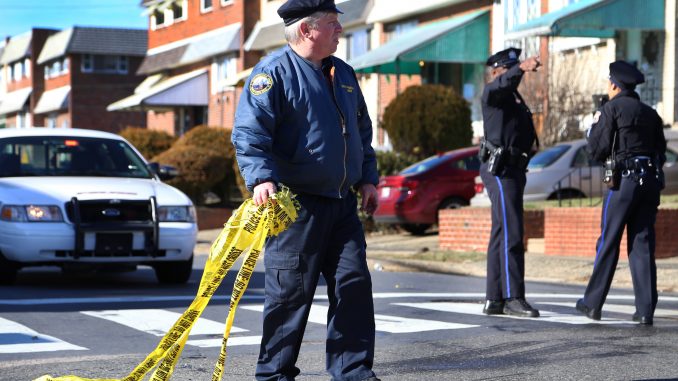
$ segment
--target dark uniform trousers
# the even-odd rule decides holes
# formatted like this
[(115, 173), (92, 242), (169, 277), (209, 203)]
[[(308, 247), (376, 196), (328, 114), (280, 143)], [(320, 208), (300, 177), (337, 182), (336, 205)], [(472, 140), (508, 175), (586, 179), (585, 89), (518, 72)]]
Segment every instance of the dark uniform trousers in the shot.
[(499, 176), (494, 176), (488, 172), (486, 163), (480, 166), (480, 174), (491, 201), (492, 226), (487, 255), (487, 274), (486, 299), (497, 301), (510, 298), (523, 297), (525, 292), (524, 283), (523, 206), (523, 195), (526, 182), (525, 171), (508, 165)]
[(628, 177), (623, 177), (618, 190), (608, 190), (604, 199), (601, 222), (601, 233), (596, 246), (596, 256), (592, 274), (584, 296), (584, 302), (590, 309), (601, 310), (609, 291), (619, 256), (619, 247), (624, 229), (626, 224), (629, 262), (635, 294), (636, 311), (641, 316), (653, 316), (658, 297), (656, 289), (656, 265), (654, 260), (655, 244), (655, 231), (654, 226), (660, 198), (660, 186), (653, 172), (643, 177), (643, 184)]
[(263, 335), (256, 372), (256, 380), (293, 380), (301, 371), (295, 366), (320, 273), (327, 283), (329, 306), (327, 319), (326, 366), (334, 381), (362, 380), (375, 376), (371, 369), (373, 364), (375, 329), (371, 279), (366, 260), (366, 245), (362, 225), (357, 215), (357, 204), (355, 195), (350, 192), (344, 199), (337, 199), (298, 193), (297, 198), (301, 206), (298, 217), (291, 227), (276, 237), (268, 238), (264, 254), (265, 272), (265, 297)]

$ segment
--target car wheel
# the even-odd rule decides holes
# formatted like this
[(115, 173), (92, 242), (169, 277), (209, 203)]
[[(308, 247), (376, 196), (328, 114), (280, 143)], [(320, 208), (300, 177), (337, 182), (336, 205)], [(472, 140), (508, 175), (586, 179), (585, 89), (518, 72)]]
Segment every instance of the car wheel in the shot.
[(401, 224), (400, 226), (406, 231), (413, 235), (423, 235), (426, 230), (430, 227), (431, 227), (431, 224)]
[(445, 199), (439, 206), (438, 209), (456, 209), (468, 205), (468, 202), (463, 199), (459, 198), (447, 198), (449, 199)]
[(153, 265), (154, 270), (157, 278), (160, 283), (168, 283), (175, 284), (186, 283), (189, 279), (192, 272), (193, 262), (193, 254), (187, 261), (160, 262)]

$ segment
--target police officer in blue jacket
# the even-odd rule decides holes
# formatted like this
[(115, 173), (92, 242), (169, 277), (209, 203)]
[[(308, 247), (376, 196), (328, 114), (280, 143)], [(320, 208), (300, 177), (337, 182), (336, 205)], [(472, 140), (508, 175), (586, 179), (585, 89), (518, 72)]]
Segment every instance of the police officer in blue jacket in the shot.
[(629, 264), (634, 287), (636, 311), (632, 319), (644, 325), (652, 325), (654, 312), (658, 299), (656, 282), (655, 245), (655, 234), (654, 227), (663, 181), (662, 167), (665, 161), (666, 140), (664, 136), (662, 120), (654, 109), (640, 101), (639, 96), (634, 90), (637, 85), (644, 82), (644, 75), (634, 66), (624, 61), (616, 61), (609, 65), (608, 95), (610, 100), (599, 109), (594, 116), (594, 122), (588, 134), (587, 149), (591, 157), (606, 164), (606, 178), (609, 188), (604, 198), (601, 222), (601, 234), (598, 240), (593, 271), (583, 298), (576, 303), (576, 309), (593, 320), (600, 320), (602, 307), (610, 288), (619, 256), (619, 246), (625, 226), (627, 230)]
[(519, 61), (521, 49), (509, 48), (493, 55), (485, 62), (490, 68), (490, 82), (485, 86), (482, 96), (482, 108), (484, 124), (484, 138), (481, 144), (480, 156), (481, 160), (480, 174), (491, 201), (492, 225), (487, 254), (486, 302), (482, 312), (488, 315), (506, 314), (527, 317), (539, 317), (539, 311), (530, 306), (525, 299), (524, 275), (523, 214), (523, 196), (526, 179), (525, 172), (534, 143), (537, 139), (530, 111), (517, 89), (525, 72), (536, 71), (540, 64), (538, 57), (531, 57), (523, 61)]
[(371, 214), (377, 207), (376, 185), (378, 181), (375, 153), (371, 146), (372, 126), (355, 73), (349, 65), (332, 55), (336, 50), (342, 28), (337, 18), (340, 11), (332, 0), (289, 0), (277, 10), (285, 25), (285, 35), (289, 45), (267, 56), (253, 69), (238, 105), (232, 137), (240, 170), (256, 204), (266, 203), (281, 185), (289, 187), (296, 195), (301, 207), (298, 218), (288, 230), (267, 240), (264, 254), (265, 274), (265, 299), (262, 343), (256, 373), (256, 380), (293, 380), (301, 371), (295, 366), (317, 284), (321, 273), (327, 285), (329, 307), (327, 313), (326, 365), (333, 380), (378, 380), (372, 370), (374, 351), (375, 328), (371, 278), (367, 267), (364, 232), (357, 214), (358, 207), (355, 189), (362, 197), (361, 209)]

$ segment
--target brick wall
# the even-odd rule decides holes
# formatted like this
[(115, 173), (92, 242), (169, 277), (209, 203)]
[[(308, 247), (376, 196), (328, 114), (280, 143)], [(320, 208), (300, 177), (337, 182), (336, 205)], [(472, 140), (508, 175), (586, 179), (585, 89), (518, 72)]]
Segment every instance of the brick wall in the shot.
[[(491, 221), (490, 208), (482, 208), (469, 207), (457, 209), (447, 209), (439, 211), (439, 247), (444, 250), (460, 251), (483, 252), (487, 250), (491, 227)], [(524, 236), (524, 244), (526, 248), (528, 238), (541, 238), (544, 234), (544, 215), (543, 211), (529, 210), (524, 212), (525, 227)]]
[[(47, 91), (66, 86), (70, 85), (71, 81), (70, 69), (69, 67), (69, 72), (58, 76), (53, 78), (45, 79), (45, 91)], [(76, 70), (80, 70), (77, 67)]]
[[(545, 253), (552, 255), (585, 256), (595, 257), (597, 240), (600, 234), (601, 208), (596, 206), (591, 208), (550, 208), (545, 210), (544, 228)], [(655, 257), (662, 258), (678, 256), (678, 240), (673, 225), (678, 217), (678, 209), (660, 209), (655, 223), (656, 239)], [(622, 237), (620, 245), (620, 253), (627, 253), (627, 237), (625, 232)]]
[[(524, 240), (525, 246), (529, 238), (544, 238), (544, 250), (546, 255), (554, 255), (595, 257), (597, 240), (600, 234), (601, 207), (583, 207), (581, 208), (548, 208), (542, 211), (528, 210), (524, 213), (525, 235)], [(475, 208), (471, 207), (451, 210), (440, 210), (439, 215), (439, 244), (441, 249), (457, 251), (486, 251), (491, 227), (490, 208)], [(655, 254), (657, 258), (678, 257), (678, 238), (673, 225), (678, 218), (678, 209), (660, 209), (655, 223), (656, 237), (656, 245)], [(620, 245), (620, 253), (627, 253), (627, 238), (624, 232)]]
[(175, 123), (174, 121), (175, 117), (175, 113), (171, 111), (164, 112), (154, 111), (150, 110), (147, 114), (147, 123), (148, 129), (162, 131), (167, 133), (171, 135), (175, 135)]
[(208, 107), (208, 119), (207, 124), (210, 126), (217, 126), (229, 129), (233, 128), (235, 112), (238, 100), (241, 92), (241, 88), (237, 88), (233, 90), (229, 90), (215, 94), (211, 94)]

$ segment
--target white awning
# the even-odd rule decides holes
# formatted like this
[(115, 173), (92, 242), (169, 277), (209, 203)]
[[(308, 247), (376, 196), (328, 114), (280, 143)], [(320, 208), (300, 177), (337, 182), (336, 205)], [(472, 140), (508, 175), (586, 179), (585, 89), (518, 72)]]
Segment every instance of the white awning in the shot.
[(194, 71), (158, 80), (154, 84), (143, 83), (135, 91), (135, 94), (114, 103), (107, 107), (107, 111), (139, 110), (159, 108), (190, 106), (207, 106), (209, 101), (208, 96), (208, 78), (207, 69), (200, 69)]
[(0, 115), (4, 115), (17, 112), (23, 109), (30, 96), (32, 92), (32, 87), (20, 89), (6, 94), (5, 95), (1, 105), (0, 103)]
[(244, 45), (244, 50), (248, 51), (259, 50), (268, 50), (274, 48), (283, 46), (287, 43), (284, 34), (284, 23), (276, 21), (276, 23), (268, 25), (263, 25), (261, 21), (258, 21), (253, 29)]
[(397, 20), (401, 20), (413, 15), (425, 13), (429, 11), (452, 5), (466, 1), (467, 0), (429, 0), (424, 2), (420, 2), (408, 0), (375, 0), (374, 6), (371, 10), (367, 18), (367, 24), (379, 22), (385, 23)]
[(68, 107), (68, 98), (71, 90), (71, 86), (65, 86), (53, 90), (45, 91), (40, 98), (34, 110), (34, 114), (42, 114), (69, 108)]

